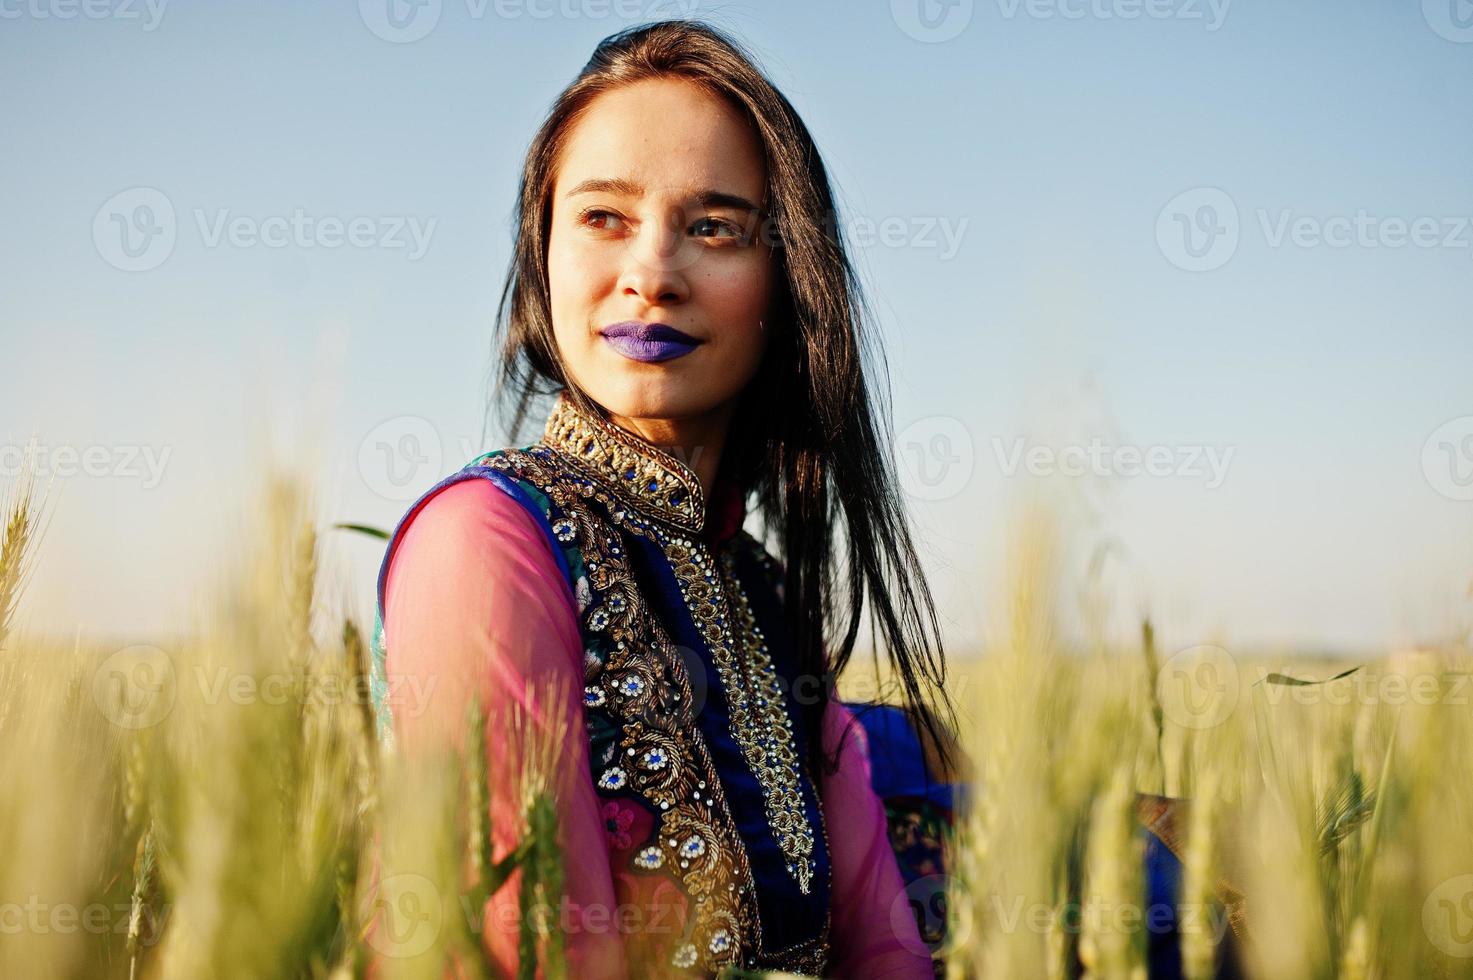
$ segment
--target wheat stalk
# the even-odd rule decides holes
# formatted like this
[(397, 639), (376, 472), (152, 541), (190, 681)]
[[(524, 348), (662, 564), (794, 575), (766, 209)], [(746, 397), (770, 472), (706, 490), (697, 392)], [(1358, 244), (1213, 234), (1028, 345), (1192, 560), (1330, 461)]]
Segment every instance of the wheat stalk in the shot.
[(21, 477), (12, 489), (4, 508), (4, 533), (0, 543), (0, 652), (5, 649), (12, 627), (12, 623), (26, 579), (29, 553), (34, 547), (39, 537), (36, 526), (38, 510), (35, 498), (34, 478), (27, 473)]

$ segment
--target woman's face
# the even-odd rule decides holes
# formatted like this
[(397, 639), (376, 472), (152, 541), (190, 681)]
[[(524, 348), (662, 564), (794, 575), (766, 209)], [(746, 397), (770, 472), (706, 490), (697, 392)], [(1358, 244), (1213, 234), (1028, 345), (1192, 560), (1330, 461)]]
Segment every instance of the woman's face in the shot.
[[(626, 85), (598, 96), (570, 131), (554, 177), (548, 263), (552, 323), (561, 357), (574, 382), (612, 414), (631, 419), (696, 420), (730, 407), (757, 370), (765, 347), (764, 321), (773, 289), (773, 250), (759, 230), (767, 174), (757, 137), (743, 117), (719, 98), (682, 79), (654, 79)], [(656, 323), (680, 332), (648, 331)]]

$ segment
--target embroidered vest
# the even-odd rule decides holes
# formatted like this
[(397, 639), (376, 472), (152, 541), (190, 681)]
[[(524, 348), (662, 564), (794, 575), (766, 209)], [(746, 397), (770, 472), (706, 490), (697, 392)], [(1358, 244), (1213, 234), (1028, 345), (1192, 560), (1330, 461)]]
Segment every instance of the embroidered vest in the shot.
[(667, 877), (685, 899), (684, 927), (661, 935), (631, 934), (624, 938), (633, 963), (665, 963), (669, 972), (711, 974), (728, 965), (822, 976), (829, 957), (831, 865), (822, 809), (802, 749), (807, 735), (793, 695), (804, 693), (782, 619), (780, 567), (753, 537), (740, 528), (711, 547), (702, 535), (706, 505), (701, 485), (689, 467), (636, 436), (559, 398), (538, 444), (484, 454), (422, 495), (396, 529), (380, 571), (370, 680), (380, 739), (393, 746), (383, 625), (384, 588), (392, 546), (419, 504), (451, 483), (486, 478), (520, 503), (541, 525), (575, 596), (583, 645), (584, 711), (592, 782), (599, 797), (642, 807), (652, 816), (654, 830), (633, 852), (629, 868), (614, 868), (616, 887), (624, 874)]

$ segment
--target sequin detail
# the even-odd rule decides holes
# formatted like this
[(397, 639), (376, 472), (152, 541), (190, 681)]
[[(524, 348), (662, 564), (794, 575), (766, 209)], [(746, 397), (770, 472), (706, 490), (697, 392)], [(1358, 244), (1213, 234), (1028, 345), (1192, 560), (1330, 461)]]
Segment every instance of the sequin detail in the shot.
[(672, 456), (605, 421), (586, 418), (567, 398), (560, 398), (549, 417), (544, 432), (544, 443), (564, 450), (584, 464), (616, 478), (609, 480), (609, 488), (627, 504), (689, 529), (699, 527), (705, 512), (704, 492), (698, 479), (688, 467)]
[[(656, 533), (674, 570), (688, 608), (709, 645), (728, 698), (733, 735), (763, 790), (770, 826), (787, 860), (787, 868), (804, 895), (810, 893), (815, 864), (813, 859), (814, 837), (800, 788), (799, 757), (793, 727), (786, 708), (783, 687), (746, 598), (736, 581), (730, 550), (717, 563), (701, 542), (656, 528)], [(734, 637), (730, 611), (734, 612), (740, 639)], [(745, 656), (737, 656), (738, 642)]]

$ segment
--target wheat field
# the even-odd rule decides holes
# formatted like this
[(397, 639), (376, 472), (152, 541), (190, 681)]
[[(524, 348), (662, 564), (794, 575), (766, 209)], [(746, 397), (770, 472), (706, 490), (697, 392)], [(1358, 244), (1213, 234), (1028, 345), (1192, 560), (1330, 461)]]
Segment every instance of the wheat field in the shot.
[[(499, 888), (517, 889), (522, 975), (564, 976), (559, 934), (532, 912), (559, 892), (561, 867), (552, 839), (555, 815), (534, 750), (518, 779), (523, 803), (511, 854), (491, 851), (484, 762), (477, 753), (409, 767), (376, 745), (364, 684), (365, 630), (324, 610), (321, 543), (302, 480), (283, 474), (265, 478), (250, 542), (184, 644), (103, 649), (38, 641), (14, 629), (45, 506), (25, 479), (6, 489), (0, 591), (0, 976), (29, 978), (386, 977), (495, 976), (475, 914)], [(908, 895), (918, 916), (940, 915), (947, 929), (937, 950), (952, 977), (1143, 977), (1151, 928), (1142, 875), (1141, 800), (1162, 796), (1192, 800), (1180, 816), (1183, 876), (1177, 908), (1184, 975), (1211, 977), (1227, 936), (1236, 936), (1250, 977), (1473, 977), (1473, 775), (1467, 649), (1402, 651), (1363, 665), (1271, 664), (1241, 661), (1217, 646), (1158, 652), (1148, 623), (1138, 643), (1079, 650), (1062, 639), (1055, 622), (1061, 544), (1046, 517), (1019, 520), (1011, 557), (1012, 579), (987, 656), (955, 664), (950, 677), (973, 802), (948, 842), (949, 872)], [(846, 677), (840, 690), (861, 697), (885, 678)], [(476, 708), (463, 720), (468, 734), (491, 722)]]

